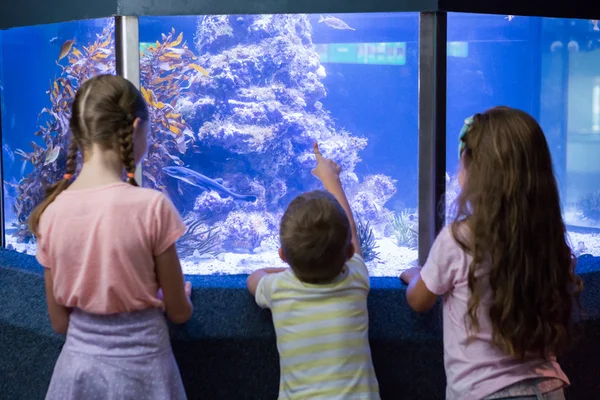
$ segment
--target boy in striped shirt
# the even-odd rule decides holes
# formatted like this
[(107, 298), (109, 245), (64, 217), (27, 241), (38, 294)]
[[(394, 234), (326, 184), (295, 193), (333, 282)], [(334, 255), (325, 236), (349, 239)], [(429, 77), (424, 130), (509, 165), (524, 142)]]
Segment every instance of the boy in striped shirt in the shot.
[(339, 178), (341, 168), (334, 161), (323, 158), (316, 143), (314, 149), (318, 166), (311, 172), (322, 181), (326, 191), (315, 191), (302, 194), (291, 202), (282, 218), (280, 228), (280, 258), (292, 268), (266, 268), (253, 272), (248, 279), (248, 288), (260, 307), (271, 309), (277, 338), (277, 345), (280, 357), (280, 380), (279, 399), (375, 400), (380, 399), (377, 380), (374, 372), (368, 338), (367, 296), (370, 288), (368, 272), (362, 256), (352, 213)]

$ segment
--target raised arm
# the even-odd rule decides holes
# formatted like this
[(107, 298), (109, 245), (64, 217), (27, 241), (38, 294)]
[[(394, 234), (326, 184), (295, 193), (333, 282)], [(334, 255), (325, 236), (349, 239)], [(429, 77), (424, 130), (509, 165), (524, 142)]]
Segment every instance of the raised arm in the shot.
[(362, 253), (355, 222), (350, 206), (342, 186), (339, 176), (341, 171), (341, 167), (331, 159), (324, 158), (320, 152), (317, 142), (314, 145), (314, 151), (317, 162), (316, 168), (312, 170), (313, 175), (320, 179), (325, 189), (335, 197), (345, 211), (350, 223), (352, 238), (352, 243), (354, 247), (354, 252), (362, 257)]

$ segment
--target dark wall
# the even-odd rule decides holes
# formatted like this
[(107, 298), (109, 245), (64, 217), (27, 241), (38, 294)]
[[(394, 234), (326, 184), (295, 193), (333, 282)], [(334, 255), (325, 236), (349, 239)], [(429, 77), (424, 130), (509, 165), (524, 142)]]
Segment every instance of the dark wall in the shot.
[(209, 14), (310, 13), (321, 14), (330, 13), (385, 12), (406, 11), (445, 11), (542, 16), (570, 18), (600, 19), (600, 8), (596, 0), (549, 1), (544, 0), (369, 0), (237, 0), (105, 0), (0, 0), (0, 30), (16, 26), (35, 25), (74, 20), (107, 17), (115, 15), (146, 15), (150, 16), (163, 15), (205, 15)]

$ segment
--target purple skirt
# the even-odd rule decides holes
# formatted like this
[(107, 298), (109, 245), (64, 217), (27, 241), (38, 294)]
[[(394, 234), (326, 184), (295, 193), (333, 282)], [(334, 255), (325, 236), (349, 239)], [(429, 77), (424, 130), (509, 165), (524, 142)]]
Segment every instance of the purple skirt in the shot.
[(177, 365), (172, 352), (166, 321), (163, 313), (157, 309), (149, 309), (137, 312), (108, 315), (95, 315), (76, 309), (71, 314), (66, 341), (56, 364), (46, 398), (47, 400), (112, 399), (129, 399), (184, 400), (186, 396)]

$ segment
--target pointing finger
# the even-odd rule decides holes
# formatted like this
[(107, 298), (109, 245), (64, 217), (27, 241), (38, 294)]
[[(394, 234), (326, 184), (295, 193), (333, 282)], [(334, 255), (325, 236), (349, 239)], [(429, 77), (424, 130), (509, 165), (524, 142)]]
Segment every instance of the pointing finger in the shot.
[(319, 161), (322, 159), (322, 156), (318, 146), (318, 143), (315, 142), (313, 148), (314, 146), (314, 152), (318, 162)]

